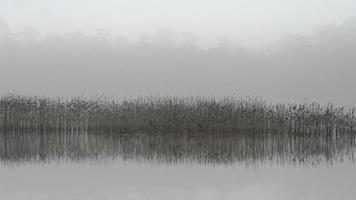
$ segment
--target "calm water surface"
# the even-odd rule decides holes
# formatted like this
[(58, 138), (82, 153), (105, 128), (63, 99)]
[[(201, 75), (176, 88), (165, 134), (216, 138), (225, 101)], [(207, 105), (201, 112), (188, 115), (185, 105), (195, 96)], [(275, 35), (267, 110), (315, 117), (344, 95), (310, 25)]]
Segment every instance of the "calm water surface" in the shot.
[(29, 163), (14, 166), (0, 165), (0, 199), (9, 200), (22, 199), (45, 200), (49, 199), (58, 200), (68, 199), (73, 200), (112, 200), (121, 199), (133, 200), (150, 199), (154, 200), (181, 199), (203, 200), (216, 199), (260, 199), (283, 200), (287, 199), (298, 200), (327, 200), (342, 199), (349, 200), (356, 198), (356, 164), (348, 162), (328, 164), (321, 164), (317, 166), (279, 165), (273, 163), (260, 165), (256, 164), (247, 167), (242, 166), (181, 163), (177, 164), (166, 164), (150, 162), (117, 161), (95, 162), (82, 161), (78, 163), (59, 161), (60, 162), (47, 164)]

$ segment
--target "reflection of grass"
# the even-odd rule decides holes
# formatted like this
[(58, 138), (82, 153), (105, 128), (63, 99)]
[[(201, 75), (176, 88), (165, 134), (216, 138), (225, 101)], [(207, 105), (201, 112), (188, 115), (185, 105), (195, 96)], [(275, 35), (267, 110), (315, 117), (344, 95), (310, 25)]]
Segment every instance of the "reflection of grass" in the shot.
[(210, 134), (195, 136), (191, 134), (174, 134), (128, 135), (118, 135), (87, 133), (69, 133), (47, 134), (44, 138), (37, 133), (29, 133), (23, 134), (13, 133), (8, 135), (5, 141), (3, 132), (0, 136), (3, 142), (0, 145), (0, 162), (20, 163), (26, 161), (49, 162), (61, 159), (72, 161), (107, 159), (115, 159), (117, 158), (127, 160), (148, 161), (168, 163), (195, 162), (205, 164), (233, 164), (237, 163), (247, 165), (252, 164), (265, 163), (269, 161), (280, 164), (309, 164), (316, 165), (322, 163), (331, 163), (335, 161), (340, 161), (344, 159), (354, 159), (353, 154), (355, 150), (356, 142), (354, 135), (344, 134), (337, 138), (321, 136), (300, 136), (292, 137), (288, 135), (280, 134)]
[(189, 98), (165, 97), (140, 98), (132, 101), (110, 101), (106, 98), (85, 99), (77, 98), (66, 100), (32, 97), (13, 96), (6, 96), (1, 98), (0, 105), (0, 122), (2, 128), (0, 132), (0, 161), (40, 160), (45, 161), (56, 159), (67, 158), (72, 160), (93, 159), (100, 157), (120, 157), (125, 159), (152, 160), (167, 162), (196, 161), (202, 163), (232, 163), (237, 161), (251, 163), (269, 160), (276, 160), (281, 163), (290, 162), (306, 162), (316, 163), (324, 161), (332, 161), (349, 154), (353, 159), (353, 153), (355, 146), (355, 132), (356, 118), (354, 109), (346, 110), (342, 108), (335, 108), (331, 104), (323, 106), (317, 103), (303, 104), (268, 104), (260, 100), (248, 98), (243, 99), (227, 98), (220, 99), (199, 97)]
[(48, 132), (94, 132), (120, 134), (184, 133), (232, 133), (237, 134), (242, 132), (257, 133), (280, 133), (298, 135), (309, 134), (336, 135), (342, 133), (354, 133), (356, 129), (355, 109), (337, 108), (330, 104), (323, 106), (317, 103), (301, 104), (268, 104), (261, 100), (250, 98), (241, 99), (231, 98), (224, 98), (220, 99), (199, 97), (181, 98), (175, 97), (162, 97), (140, 98), (129, 101), (112, 101), (105, 97), (92, 99), (75, 98), (66, 100), (32, 97), (28, 97), (9, 95), (1, 98), (0, 105), (0, 121), (3, 132), (15, 132), (30, 131), (43, 133)]

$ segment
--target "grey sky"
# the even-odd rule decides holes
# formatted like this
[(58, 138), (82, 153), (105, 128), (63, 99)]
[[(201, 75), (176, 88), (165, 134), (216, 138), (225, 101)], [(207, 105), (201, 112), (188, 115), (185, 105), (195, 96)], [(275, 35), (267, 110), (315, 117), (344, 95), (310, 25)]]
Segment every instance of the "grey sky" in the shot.
[(112, 36), (122, 35), (132, 39), (137, 39), (143, 34), (152, 33), (159, 29), (168, 29), (179, 32), (186, 32), (193, 33), (199, 37), (202, 46), (215, 46), (217, 37), (223, 37), (227, 38), (237, 45), (253, 48), (264, 46), (269, 44), (283, 34), (311, 33), (315, 25), (323, 25), (333, 23), (340, 23), (345, 19), (356, 15), (356, 4), (354, 0), (300, 0), (296, 1), (290, 0), (211, 0), (130, 0), (60, 0), (0, 0), (0, 13), (6, 20), (13, 31), (17, 32), (27, 29), (39, 34), (54, 33), (63, 33), (77, 31), (92, 34), (98, 29), (106, 29)]

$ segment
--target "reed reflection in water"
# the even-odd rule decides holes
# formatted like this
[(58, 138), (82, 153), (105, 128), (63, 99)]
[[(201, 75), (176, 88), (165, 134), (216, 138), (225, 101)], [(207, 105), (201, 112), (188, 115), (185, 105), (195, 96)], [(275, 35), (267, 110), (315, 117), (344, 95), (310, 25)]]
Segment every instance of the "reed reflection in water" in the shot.
[(79, 161), (87, 160), (112, 159), (161, 162), (166, 163), (180, 163), (189, 162), (205, 164), (237, 164), (246, 165), (270, 162), (281, 164), (298, 164), (317, 165), (321, 163), (327, 163), (340, 162), (346, 159), (353, 161), (356, 143), (355, 136), (351, 134), (338, 134), (330, 136), (324, 135), (303, 135), (250, 133), (240, 134), (162, 134), (104, 134), (81, 132), (58, 133), (52, 132), (44, 134), (28, 132), (29, 133), (0, 133), (0, 158), (2, 163), (17, 162), (49, 162), (58, 160)]

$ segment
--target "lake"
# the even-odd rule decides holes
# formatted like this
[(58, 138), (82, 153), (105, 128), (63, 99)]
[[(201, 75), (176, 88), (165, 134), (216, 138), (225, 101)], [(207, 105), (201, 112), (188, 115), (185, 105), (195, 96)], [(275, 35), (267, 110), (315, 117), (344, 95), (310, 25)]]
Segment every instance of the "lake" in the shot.
[(356, 193), (356, 165), (349, 162), (319, 165), (319, 166), (278, 165), (271, 163), (266, 163), (262, 165), (247, 166), (194, 164), (166, 164), (150, 162), (134, 162), (117, 160), (102, 162), (84, 161), (77, 163), (59, 161), (55, 163), (39, 164), (30, 163), (13, 166), (0, 166), (0, 199), (13, 200), (23, 199), (44, 200), (50, 199), (59, 200), (65, 199), (82, 200), (105, 200), (124, 199), (131, 200), (150, 199), (154, 200), (179, 199), (205, 200), (214, 199), (260, 199), (283, 200), (287, 199), (300, 200), (355, 199)]
[(43, 136), (36, 133), (22, 133), (0, 134), (1, 163), (0, 170), (0, 199), (11, 200), (60, 200), (64, 199), (77, 200), (104, 200), (179, 199), (209, 199), (263, 199), (280, 200), (289, 199), (295, 200), (356, 199), (356, 165), (354, 161), (355, 139), (353, 135), (341, 134), (334, 137), (312, 136), (292, 136), (277, 134), (223, 134), (189, 135), (179, 134), (133, 135), (90, 134), (84, 132), (80, 133), (49, 133)]

